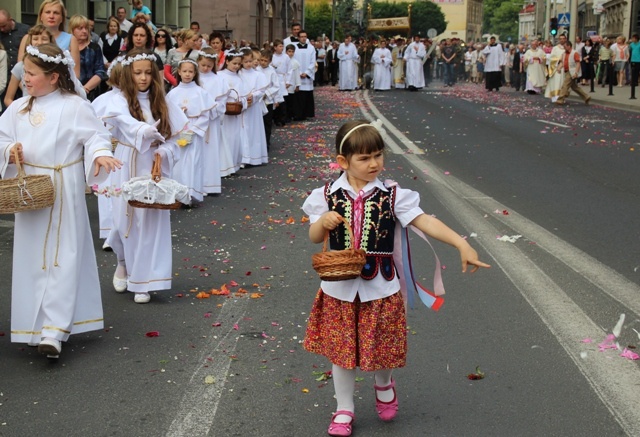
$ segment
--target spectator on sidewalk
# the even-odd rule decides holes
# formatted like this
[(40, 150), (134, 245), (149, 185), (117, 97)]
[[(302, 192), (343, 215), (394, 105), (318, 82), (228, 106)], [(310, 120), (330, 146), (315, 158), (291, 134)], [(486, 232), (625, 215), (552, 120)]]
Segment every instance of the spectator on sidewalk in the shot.
[(564, 70), (564, 80), (560, 94), (555, 103), (559, 105), (563, 105), (565, 100), (569, 95), (571, 89), (583, 98), (582, 99), (587, 106), (592, 98), (584, 92), (577, 82), (581, 74), (580, 55), (574, 50), (571, 41), (565, 41), (565, 53), (562, 59), (562, 64), (558, 67)]

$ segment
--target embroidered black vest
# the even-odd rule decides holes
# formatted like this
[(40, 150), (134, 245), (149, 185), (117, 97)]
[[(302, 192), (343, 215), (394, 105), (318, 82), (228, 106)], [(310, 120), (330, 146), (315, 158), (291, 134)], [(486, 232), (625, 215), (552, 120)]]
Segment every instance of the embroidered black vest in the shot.
[[(362, 215), (362, 232), (359, 246), (366, 251), (367, 261), (361, 273), (361, 277), (369, 280), (374, 278), (379, 272), (388, 282), (395, 277), (395, 266), (393, 260), (395, 221), (394, 209), (396, 196), (396, 187), (394, 186), (387, 192), (377, 189), (364, 198), (364, 211)], [(335, 211), (348, 220), (353, 230), (354, 227), (354, 214), (353, 210), (355, 201), (345, 190), (340, 189), (330, 194), (331, 184), (327, 184), (325, 188), (325, 196), (329, 209)], [(348, 231), (344, 225), (340, 225), (334, 230), (330, 232), (329, 241), (331, 250), (342, 250), (348, 247), (354, 247), (349, 239)]]

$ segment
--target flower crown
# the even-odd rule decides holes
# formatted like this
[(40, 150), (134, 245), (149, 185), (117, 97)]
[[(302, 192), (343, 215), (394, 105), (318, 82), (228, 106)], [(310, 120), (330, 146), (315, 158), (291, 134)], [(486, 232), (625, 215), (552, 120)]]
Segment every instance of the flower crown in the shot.
[(107, 77), (109, 77), (110, 76), (113, 69), (117, 64), (122, 63), (122, 62), (125, 58), (124, 54), (120, 56), (117, 56), (111, 63), (108, 69), (107, 70)]
[(198, 55), (205, 58), (213, 59), (217, 59), (218, 57), (218, 55), (216, 54), (209, 54), (203, 51), (198, 51)]
[(197, 67), (198, 67), (198, 65), (196, 61), (190, 58), (186, 58), (179, 61), (178, 66), (179, 66), (184, 63), (191, 63)]
[(59, 64), (61, 63), (72, 68), (76, 65), (73, 60), (69, 51), (65, 50), (62, 55), (57, 55), (53, 57), (40, 52), (37, 47), (30, 45), (26, 48), (27, 53), (32, 56), (39, 58), (44, 61)]
[(243, 57), (244, 55), (243, 53), (233, 50), (228, 50), (226, 51), (225, 52), (225, 57), (228, 58), (239, 57)]
[(154, 54), (141, 53), (133, 57), (127, 57), (120, 63), (124, 66), (128, 66), (134, 62), (144, 60), (148, 60), (154, 62), (155, 62), (157, 58)]
[(342, 155), (342, 149), (346, 139), (356, 130), (363, 127), (372, 127), (377, 130), (380, 135), (384, 136), (386, 132), (383, 128), (383, 122), (379, 119), (378, 119), (368, 124), (365, 123), (357, 125), (347, 132), (342, 139), (339, 146), (339, 154)]

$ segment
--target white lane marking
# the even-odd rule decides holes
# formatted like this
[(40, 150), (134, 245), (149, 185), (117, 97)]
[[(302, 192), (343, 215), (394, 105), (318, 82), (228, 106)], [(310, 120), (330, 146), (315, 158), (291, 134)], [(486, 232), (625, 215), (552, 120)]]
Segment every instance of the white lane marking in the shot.
[[(586, 359), (581, 357), (585, 347), (579, 340), (587, 337), (604, 338), (605, 332), (592, 321), (568, 295), (515, 245), (499, 243), (493, 236), (500, 234), (499, 230), (483, 217), (483, 211), (492, 211), (496, 209), (509, 209), (511, 219), (518, 214), (511, 209), (500, 205), (489, 197), (449, 175), (445, 176), (441, 169), (412, 155), (406, 155), (406, 159), (417, 169), (430, 175), (429, 189), (443, 203), (466, 229), (475, 231), (480, 237), (473, 241), (483, 246), (516, 287), (556, 338), (612, 415), (628, 435), (640, 435), (640, 412), (637, 408), (637, 393), (640, 388), (640, 371), (636, 365), (622, 359), (610, 359), (607, 353), (589, 353)], [(640, 294), (640, 288), (622, 276), (523, 217), (519, 216), (519, 220), (510, 220), (507, 225), (536, 242), (544, 249), (614, 298), (638, 314), (639, 305), (632, 297)], [(490, 236), (486, 240), (481, 236)]]
[(550, 121), (542, 120), (537, 120), (538, 122), (555, 126), (565, 128), (570, 128), (570, 126), (554, 122)]
[[(376, 117), (384, 122), (386, 129), (392, 132), (398, 139), (408, 150), (414, 154), (424, 154), (424, 152), (421, 148), (417, 147), (414, 143), (405, 136), (386, 118), (382, 114), (375, 106), (371, 101), (369, 97), (369, 91), (365, 90), (363, 94), (364, 98), (372, 112), (374, 113)], [(364, 105), (359, 105), (362, 111), (366, 116), (366, 113), (364, 109)], [(356, 100), (360, 100), (359, 94), (356, 94)], [(368, 119), (372, 119), (374, 118), (369, 116)], [(394, 152), (395, 153), (405, 153), (403, 152)]]
[(488, 109), (490, 109), (502, 112), (506, 112), (506, 110), (502, 108), (491, 106), (489, 106)]
[[(203, 348), (204, 352), (200, 357), (199, 362), (188, 383), (184, 388), (184, 395), (174, 419), (166, 433), (166, 437), (181, 437), (204, 436), (209, 434), (224, 388), (231, 362), (230, 356), (234, 353), (240, 335), (238, 331), (234, 329), (234, 325), (240, 323), (245, 314), (249, 299), (245, 298), (226, 299), (218, 318), (210, 320), (221, 322), (221, 327), (217, 328), (212, 327), (208, 344)], [(205, 380), (209, 376), (214, 378), (214, 384), (206, 384)], [(217, 330), (221, 331), (214, 339)]]

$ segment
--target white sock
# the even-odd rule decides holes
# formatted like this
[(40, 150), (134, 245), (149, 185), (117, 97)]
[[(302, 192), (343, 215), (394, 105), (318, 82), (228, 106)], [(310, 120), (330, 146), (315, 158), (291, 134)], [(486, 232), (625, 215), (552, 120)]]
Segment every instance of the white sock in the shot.
[[(375, 384), (380, 387), (385, 387), (391, 384), (392, 369), (383, 369), (375, 372)], [(394, 391), (391, 389), (383, 391), (376, 390), (377, 399), (383, 402), (392, 402), (394, 398)]]
[[(332, 368), (332, 379), (333, 379), (337, 402), (337, 407), (336, 411), (343, 410), (349, 411), (353, 413), (355, 409), (354, 400), (356, 369), (346, 369), (334, 364)], [(339, 415), (333, 420), (337, 423), (348, 423), (352, 421), (352, 417), (345, 415)]]
[(119, 262), (114, 275), (121, 279), (126, 279), (127, 277), (127, 273), (126, 266), (123, 261), (122, 263)]

